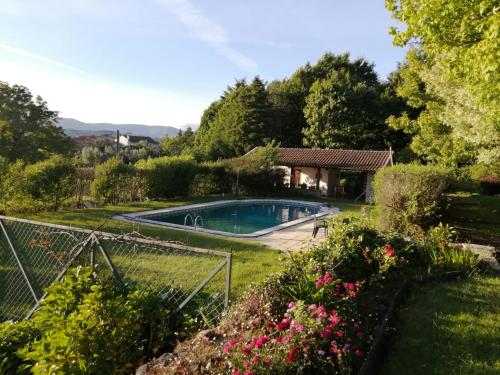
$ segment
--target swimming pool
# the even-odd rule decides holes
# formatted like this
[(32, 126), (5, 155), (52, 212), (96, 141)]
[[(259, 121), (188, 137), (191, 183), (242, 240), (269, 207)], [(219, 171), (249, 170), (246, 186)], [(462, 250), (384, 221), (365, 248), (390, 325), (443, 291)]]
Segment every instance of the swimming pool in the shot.
[(151, 224), (188, 230), (194, 230), (237, 237), (255, 237), (291, 226), (321, 216), (326, 215), (332, 211), (320, 203), (290, 200), (250, 199), (244, 200), (227, 200), (149, 211), (119, 215), (124, 219)]

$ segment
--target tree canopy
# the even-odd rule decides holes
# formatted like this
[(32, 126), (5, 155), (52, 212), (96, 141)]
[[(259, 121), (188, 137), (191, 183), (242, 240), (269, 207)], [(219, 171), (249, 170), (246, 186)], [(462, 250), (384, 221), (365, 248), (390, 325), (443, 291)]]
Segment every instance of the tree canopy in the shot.
[(17, 85), (10, 86), (6, 83), (0, 82), (0, 156), (5, 158), (10, 162), (21, 160), (31, 163), (48, 158), (52, 154), (69, 154), (72, 149), (70, 138), (65, 135), (63, 129), (56, 126), (57, 112), (49, 110), (46, 102), (40, 97), (33, 98), (32, 94), (26, 87)]
[(386, 0), (386, 6), (391, 12), (394, 18), (405, 26), (404, 30), (391, 29), (395, 44), (399, 46), (412, 45), (400, 74), (403, 78), (398, 93), (414, 107), (423, 110), (415, 120), (404, 115), (390, 120), (391, 125), (404, 130), (413, 136), (412, 148), (419, 154), (429, 160), (451, 165), (471, 164), (475, 162), (492, 163), (499, 159), (500, 151), (500, 101), (500, 61), (498, 57), (500, 52), (500, 17), (498, 13), (498, 2), (494, 0), (471, 1), (467, 0)]

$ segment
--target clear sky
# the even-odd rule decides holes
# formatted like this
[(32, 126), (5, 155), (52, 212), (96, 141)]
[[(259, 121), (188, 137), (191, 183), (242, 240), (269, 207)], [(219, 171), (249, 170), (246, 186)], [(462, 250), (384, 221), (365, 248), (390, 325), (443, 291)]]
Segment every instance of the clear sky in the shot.
[(237, 79), (259, 75), (268, 81), (289, 76), (300, 66), (309, 61), (314, 62), (325, 52), (341, 53), (347, 51), (354, 57), (363, 57), (373, 63), (382, 79), (403, 59), (404, 51), (392, 45), (388, 29), (393, 23), (381, 0), (0, 0), (0, 81), (25, 85), (48, 101), (50, 109), (61, 111), (60, 116), (93, 122), (138, 123), (179, 127), (191, 123), (198, 123), (203, 110)]

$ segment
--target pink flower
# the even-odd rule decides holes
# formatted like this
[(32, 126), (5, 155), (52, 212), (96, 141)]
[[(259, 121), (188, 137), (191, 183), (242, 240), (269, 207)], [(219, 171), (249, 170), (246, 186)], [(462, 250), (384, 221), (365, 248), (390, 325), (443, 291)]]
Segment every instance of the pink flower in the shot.
[(261, 357), (257, 355), (252, 359), (253, 364), (254, 363), (258, 363), (259, 362)]
[(262, 335), (264, 336), (260, 336), (255, 342), (255, 348), (260, 348), (270, 340), (268, 336)]
[(326, 312), (326, 308), (323, 306), (319, 306), (317, 309), (317, 311), (321, 313), (325, 313)]
[(233, 375), (242, 375), (241, 371), (237, 370), (236, 369), (233, 373)]
[(332, 328), (327, 326), (320, 332), (320, 337), (323, 338), (328, 338), (332, 336), (333, 335), (333, 331)]
[(247, 368), (251, 366), (251, 363), (248, 361), (244, 361), (243, 363), (243, 367)]
[(246, 347), (242, 348), (242, 352), (246, 355), (250, 355), (252, 350), (252, 347), (250, 346), (244, 346)]
[(320, 287), (324, 285), (324, 283), (323, 278), (318, 278), (320, 279), (317, 279), (315, 283), (316, 287)]
[(354, 352), (354, 355), (360, 357), (364, 356), (364, 352), (359, 348), (356, 348)]
[(297, 305), (293, 302), (289, 302), (288, 304), (288, 308), (289, 310), (293, 310), (295, 307)]
[(315, 310), (317, 307), (315, 304), (310, 305), (307, 309), (309, 311)]
[(295, 358), (296, 354), (298, 350), (296, 347), (293, 347), (290, 352), (287, 356), (287, 362), (292, 362)]
[(353, 283), (344, 283), (344, 287), (349, 290), (352, 291), (356, 291), (356, 289), (357, 289), (355, 284)]
[(265, 359), (264, 359), (263, 363), (265, 364), (263, 365), (270, 366), (271, 366), (272, 362), (271, 359), (267, 358)]
[(289, 328), (290, 324), (290, 320), (288, 319), (284, 319), (277, 325), (276, 329), (279, 331), (283, 331)]
[(344, 332), (340, 330), (336, 332), (336, 335), (339, 337), (343, 337), (344, 333)]
[(329, 320), (333, 325), (337, 325), (341, 320), (341, 318), (337, 316), (331, 316), (329, 319)]
[(304, 327), (303, 325), (299, 323), (295, 323), (293, 327), (299, 332), (304, 332)]
[(253, 372), (251, 371), (246, 371), (245, 370), (244, 375), (253, 375)]
[(239, 341), (235, 339), (229, 339), (227, 343), (226, 344), (223, 349), (224, 353), (228, 353)]

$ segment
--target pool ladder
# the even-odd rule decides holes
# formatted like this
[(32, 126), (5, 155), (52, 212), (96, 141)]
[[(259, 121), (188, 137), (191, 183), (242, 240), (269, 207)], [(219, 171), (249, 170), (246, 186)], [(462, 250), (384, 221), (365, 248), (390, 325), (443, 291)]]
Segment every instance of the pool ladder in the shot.
[(199, 227), (198, 222), (199, 220), (201, 223), (201, 228), (205, 227), (204, 226), (204, 222), (202, 216), (200, 215), (196, 216), (193, 220), (193, 215), (189, 214), (187, 214), (184, 219), (184, 226), (187, 226), (187, 221), (189, 217), (191, 220), (192, 226), (193, 226), (195, 230)]

